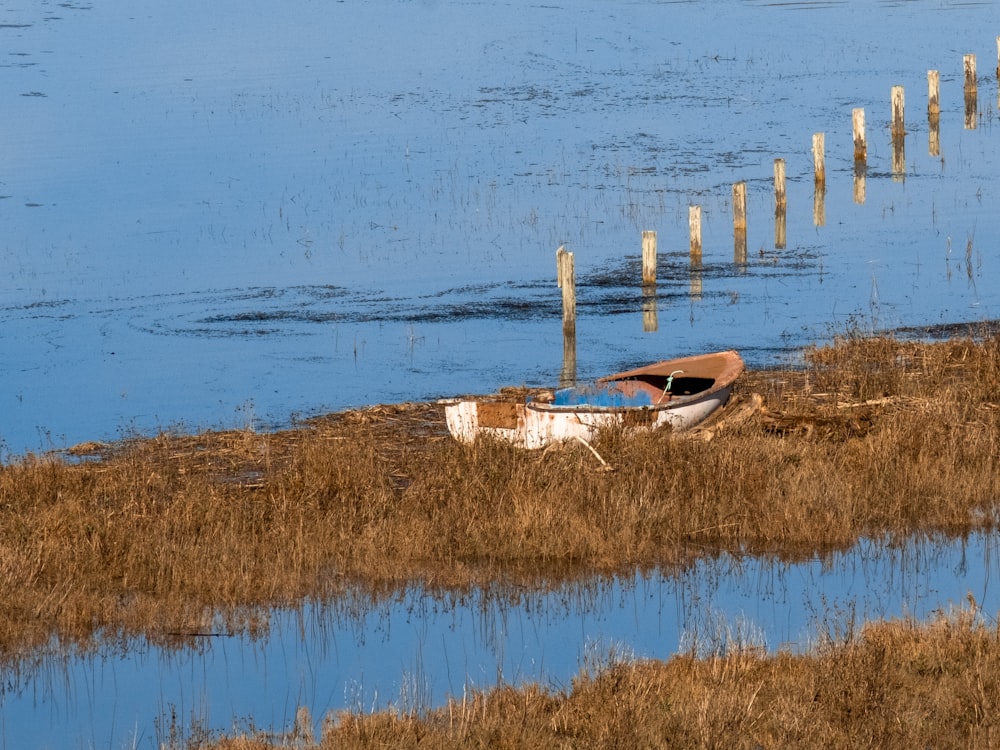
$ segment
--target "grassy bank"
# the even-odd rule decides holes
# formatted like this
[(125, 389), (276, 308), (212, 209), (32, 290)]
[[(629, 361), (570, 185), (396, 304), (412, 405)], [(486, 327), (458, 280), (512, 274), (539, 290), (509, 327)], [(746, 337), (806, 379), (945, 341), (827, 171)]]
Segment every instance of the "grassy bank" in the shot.
[(581, 673), (567, 690), (556, 691), (536, 686), (471, 694), (424, 715), (351, 714), (329, 717), (318, 739), (307, 729), (291, 737), (260, 739), (249, 736), (206, 744), (221, 750), (254, 750), (282, 746), (354, 749), (396, 747), (469, 748), (798, 748), (990, 748), (1000, 743), (1000, 632), (976, 619), (974, 607), (922, 626), (902, 621), (866, 626), (857, 638), (823, 645), (810, 655), (766, 655), (751, 647), (701, 659), (681, 655), (664, 662), (620, 662), (593, 673)]
[(805, 369), (746, 373), (721, 418), (690, 434), (603, 435), (593, 445), (603, 462), (582, 444), (531, 453), (487, 441), (468, 448), (448, 439), (438, 404), (409, 404), (333, 415), (276, 435), (245, 432), (169, 435), (110, 446), (80, 446), (90, 458), (31, 457), (0, 467), (0, 653), (11, 660), (58, 634), (64, 641), (86, 645), (97, 634), (143, 635), (163, 643), (219, 628), (218, 611), (237, 621), (220, 627), (253, 627), (258, 608), (333, 595), (349, 584), (388, 589), (416, 579), (457, 587), (501, 579), (531, 583), (630, 567), (680, 565), (720, 549), (766, 551), (792, 557), (850, 545), (862, 535), (901, 535), (933, 531), (958, 534), (995, 525), (1000, 483), (1000, 338), (922, 344), (854, 337), (808, 353)]

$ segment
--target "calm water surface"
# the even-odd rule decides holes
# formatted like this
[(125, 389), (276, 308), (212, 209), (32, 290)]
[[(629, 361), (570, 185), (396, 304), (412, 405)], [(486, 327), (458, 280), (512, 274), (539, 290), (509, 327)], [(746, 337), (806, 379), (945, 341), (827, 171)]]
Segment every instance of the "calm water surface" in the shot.
[[(755, 365), (773, 364), (847, 326), (893, 330), (997, 318), (998, 204), (996, 40), (1000, 19), (993, 3), (937, 0), (812, 2), (589, 0), (568, 4), (423, 0), (172, 3), (39, 3), (0, 5), (0, 217), (1, 457), (174, 427), (270, 427), (340, 408), (556, 382), (563, 355), (554, 252), (562, 243), (575, 253), (578, 285), (577, 373), (583, 378), (669, 355), (733, 347)], [(991, 539), (895, 552), (874, 544), (825, 563), (718, 562), (682, 577), (591, 583), (576, 591), (504, 604), (485, 591), (453, 603), (416, 590), (348, 619), (335, 604), (275, 615), (272, 636), (260, 642), (215, 637), (201, 650), (167, 654), (132, 643), (123, 652), (59, 661), (5, 679), (1, 732), (7, 747), (155, 745), (157, 715), (197, 716), (220, 728), (251, 715), (258, 726), (285, 727), (300, 704), (320, 715), (330, 708), (436, 704), (464, 686), (533, 679), (564, 685), (593, 649), (665, 657), (694, 634), (723, 630), (742, 617), (772, 645), (800, 643), (829, 610), (876, 618), (908, 611), (921, 616), (974, 594), (994, 614)], [(648, 228), (660, 233), (655, 331), (645, 330), (639, 278), (640, 233)], [(851, 109), (866, 109), (870, 150), (864, 203), (854, 201)], [(888, 127), (890, 87), (907, 89), (905, 171), (894, 174)], [(730, 194), (741, 179), (749, 188), (749, 258), (734, 263)], [(789, 176), (787, 248), (774, 249), (772, 169), (784, 157)], [(813, 132), (826, 133), (825, 221), (815, 222), (811, 146)], [(929, 154), (926, 70), (941, 70), (940, 155)], [(962, 55), (976, 53), (980, 72), (975, 128), (964, 127)], [(704, 264), (692, 269), (687, 256), (688, 207), (704, 209)]]
[[(156, 9), (113, 0), (100, 3), (41, 3), (0, 7), (0, 95), (4, 104), (0, 159), (0, 325), (7, 355), (0, 364), (1, 436), (10, 454), (159, 429), (281, 425), (299, 416), (366, 404), (491, 390), (507, 384), (553, 384), (563, 363), (554, 252), (563, 243), (576, 254), (579, 303), (577, 354), (580, 378), (669, 355), (733, 346), (760, 365), (859, 319), (870, 328), (975, 321), (994, 316), (995, 289), (985, 281), (997, 262), (995, 11), (989, 3), (911, 2), (586, 2), (573, 4), (414, 2), (182, 2)], [(638, 264), (641, 230), (657, 230), (661, 252), (655, 333), (644, 331)], [(906, 179), (891, 178), (889, 88), (907, 87)], [(866, 201), (854, 203), (851, 110), (865, 107), (870, 142)], [(740, 179), (749, 183), (749, 263), (733, 264), (730, 187)], [(772, 173), (775, 157), (786, 158), (789, 178), (788, 247), (774, 250)], [(813, 225), (812, 133), (825, 131), (828, 179), (824, 226)], [(977, 129), (963, 128), (962, 54), (977, 53), (982, 75)], [(941, 69), (941, 157), (927, 154), (926, 70)], [(687, 262), (688, 205), (704, 207), (704, 265), (693, 273)]]
[(269, 635), (255, 641), (239, 635), (207, 637), (199, 647), (169, 652), (137, 642), (93, 656), (45, 659), (39, 668), (5, 676), (0, 733), (6, 747), (155, 747), (168, 738), (172, 716), (185, 734), (192, 724), (219, 732), (235, 728), (291, 729), (298, 707), (307, 706), (316, 723), (331, 711), (411, 710), (440, 705), (450, 695), (460, 697), (469, 689), (532, 681), (557, 689), (567, 688), (575, 675), (607, 664), (609, 659), (666, 658), (680, 650), (712, 653), (738, 642), (797, 652), (855, 634), (865, 620), (909, 616), (923, 618), (964, 605), (971, 594), (991, 625), (999, 606), (997, 539), (977, 535), (961, 543), (926, 540), (895, 546), (867, 541), (850, 551), (798, 563), (725, 557), (704, 561), (680, 575), (650, 574), (565, 585), (549, 593), (503, 589), (456, 596), (414, 588), (389, 600), (373, 601), (362, 596), (273, 615)]

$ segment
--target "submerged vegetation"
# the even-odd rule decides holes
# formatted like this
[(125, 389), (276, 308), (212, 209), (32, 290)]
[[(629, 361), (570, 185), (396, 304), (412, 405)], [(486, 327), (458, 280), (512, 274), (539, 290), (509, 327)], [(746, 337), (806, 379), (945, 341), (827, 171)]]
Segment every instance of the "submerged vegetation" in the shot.
[(165, 434), (108, 446), (77, 446), (76, 456), (30, 456), (0, 468), (0, 572), (5, 598), (0, 613), (0, 654), (12, 661), (52, 639), (84, 646), (96, 637), (141, 635), (165, 643), (214, 628), (253, 628), (262, 608), (336, 594), (351, 585), (389, 591), (418, 579), (435, 586), (459, 587), (506, 580), (538, 585), (572, 576), (656, 566), (669, 568), (721, 550), (763, 552), (792, 558), (848, 546), (863, 536), (897, 536), (994, 528), (1000, 494), (1000, 337), (925, 343), (853, 336), (807, 352), (804, 368), (746, 373), (722, 416), (690, 433), (603, 434), (593, 443), (531, 453), (488, 440), (468, 448), (448, 438), (439, 404), (407, 404), (332, 415), (281, 433), (227, 432), (190, 436)]

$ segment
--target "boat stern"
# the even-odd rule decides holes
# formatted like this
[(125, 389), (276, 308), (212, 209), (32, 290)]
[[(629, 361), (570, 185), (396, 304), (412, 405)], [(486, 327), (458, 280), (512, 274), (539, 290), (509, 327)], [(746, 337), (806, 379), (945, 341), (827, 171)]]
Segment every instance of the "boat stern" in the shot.
[(523, 404), (511, 401), (486, 401), (457, 400), (445, 402), (445, 414), (447, 426), (453, 437), (463, 443), (473, 443), (479, 435), (489, 435), (519, 445), (524, 445), (525, 417)]

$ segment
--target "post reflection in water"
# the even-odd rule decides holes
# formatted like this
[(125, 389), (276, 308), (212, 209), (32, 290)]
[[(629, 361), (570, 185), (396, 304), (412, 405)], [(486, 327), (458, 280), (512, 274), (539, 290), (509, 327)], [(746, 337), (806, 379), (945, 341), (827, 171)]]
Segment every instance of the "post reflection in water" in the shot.
[(659, 327), (658, 320), (657, 291), (655, 285), (644, 285), (642, 289), (642, 295), (643, 331), (649, 333), (657, 331)]
[(692, 256), (690, 261), (689, 278), (689, 293), (691, 301), (697, 301), (702, 299), (703, 295), (703, 269), (700, 255), (696, 258)]
[(563, 689), (580, 670), (613, 658), (665, 659), (681, 650), (717, 654), (736, 641), (798, 652), (857, 632), (863, 622), (911, 615), (922, 620), (974, 597), (984, 615), (992, 619), (1000, 609), (1000, 593), (990, 577), (996, 575), (996, 539), (980, 534), (962, 542), (914, 541), (901, 545), (869, 540), (848, 551), (796, 562), (718, 555), (675, 575), (653, 571), (622, 578), (595, 578), (558, 585), (547, 591), (502, 586), (460, 594), (411, 588), (384, 599), (358, 591), (334, 601), (308, 604), (300, 610), (274, 612), (267, 636), (257, 640), (236, 636), (203, 639), (191, 647), (169, 652), (140, 643), (84, 657), (54, 656), (16, 674), (5, 674), (0, 735), (7, 746), (68, 745), (83, 739), (94, 744), (152, 746), (162, 741), (172, 725), (185, 732), (193, 725), (229, 731), (241, 725), (287, 731), (304, 705), (316, 723), (331, 711), (419, 710), (437, 706), (472, 689), (532, 682)]

